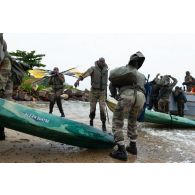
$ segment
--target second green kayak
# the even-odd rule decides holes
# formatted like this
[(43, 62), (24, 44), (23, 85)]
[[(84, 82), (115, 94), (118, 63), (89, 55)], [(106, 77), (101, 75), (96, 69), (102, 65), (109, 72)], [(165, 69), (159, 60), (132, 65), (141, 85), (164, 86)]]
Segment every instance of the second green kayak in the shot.
[[(163, 113), (152, 111), (146, 109), (145, 111), (144, 120), (146, 122), (154, 123), (157, 124), (166, 125), (170, 127), (179, 127), (186, 128), (195, 127), (195, 121), (184, 117), (181, 117), (173, 115)], [(111, 99), (107, 100), (107, 104), (110, 110), (113, 112), (116, 106), (117, 102), (118, 101), (114, 100), (115, 99), (109, 100)]]

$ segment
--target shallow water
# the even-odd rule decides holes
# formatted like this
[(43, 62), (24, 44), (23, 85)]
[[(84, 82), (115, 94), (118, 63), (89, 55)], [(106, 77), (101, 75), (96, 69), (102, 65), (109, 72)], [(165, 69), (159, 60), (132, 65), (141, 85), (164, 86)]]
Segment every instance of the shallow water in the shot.
[[(109, 157), (108, 153), (112, 150), (90, 150), (54, 142), (38, 138), (32, 136), (9, 130), (7, 138), (8, 141), (0, 142), (1, 146), (0, 151), (0, 162), (105, 162), (120, 162)], [(138, 152), (138, 156), (129, 155), (129, 162), (150, 163), (155, 162), (159, 163), (168, 162), (195, 162), (195, 129), (173, 129), (149, 123), (139, 123)], [(73, 101), (63, 101), (63, 106), (66, 118), (89, 124), (89, 103)], [(26, 105), (43, 110), (43, 111), (48, 112), (49, 102), (25, 102)], [(94, 121), (94, 126), (101, 129), (101, 123), (99, 113), (99, 106), (97, 106), (96, 118)], [(55, 105), (53, 114), (61, 116), (56, 105)], [(127, 144), (128, 143), (128, 139), (126, 135), (126, 123), (125, 121), (124, 132)], [(109, 111), (109, 114), (110, 124), (112, 119), (112, 112)], [(111, 125), (107, 124), (108, 131), (111, 132)]]

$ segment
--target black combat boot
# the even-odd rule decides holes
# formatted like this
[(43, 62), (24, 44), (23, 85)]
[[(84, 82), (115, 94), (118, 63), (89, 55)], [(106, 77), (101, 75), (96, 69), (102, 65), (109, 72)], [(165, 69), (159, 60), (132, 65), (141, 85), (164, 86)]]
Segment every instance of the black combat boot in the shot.
[(4, 127), (0, 127), (0, 141), (5, 140), (5, 136)]
[(90, 126), (93, 126), (93, 119), (90, 119)]
[(65, 118), (65, 115), (63, 111), (61, 114), (61, 117)]
[(106, 122), (102, 122), (102, 129), (105, 133), (107, 131), (106, 126)]
[(136, 142), (134, 141), (133, 143), (131, 140), (129, 146), (126, 147), (126, 149), (129, 153), (133, 155), (137, 155), (137, 151)]
[(113, 151), (113, 152), (110, 153), (110, 156), (113, 158), (118, 159), (123, 161), (127, 161), (128, 158), (127, 153), (125, 149), (125, 146), (123, 145), (118, 145), (118, 149)]

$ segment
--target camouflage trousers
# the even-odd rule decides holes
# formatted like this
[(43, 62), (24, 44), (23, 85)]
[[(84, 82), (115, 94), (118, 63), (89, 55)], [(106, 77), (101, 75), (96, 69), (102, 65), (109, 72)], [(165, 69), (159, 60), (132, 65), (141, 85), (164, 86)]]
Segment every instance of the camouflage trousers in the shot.
[(96, 105), (99, 100), (100, 115), (101, 121), (104, 122), (106, 121), (106, 110), (105, 112), (106, 104), (106, 94), (105, 90), (103, 91), (95, 89), (92, 89), (89, 95), (90, 103), (90, 113), (89, 117), (92, 121), (95, 117), (96, 113)]
[(50, 100), (49, 113), (52, 113), (53, 112), (53, 108), (55, 104), (56, 101), (59, 110), (61, 114), (64, 114), (63, 108), (62, 107), (61, 96), (63, 93), (63, 89), (58, 89), (60, 90), (52, 90), (52, 92), (50, 94), (49, 98)]
[(187, 87), (187, 92), (191, 92), (192, 88), (191, 84), (190, 86), (189, 84)]
[(116, 107), (114, 112), (112, 124), (112, 128), (114, 136), (115, 143), (121, 145), (125, 145), (123, 131), (122, 129), (124, 125), (124, 119), (127, 115), (128, 123), (128, 128), (127, 135), (130, 139), (131, 140), (136, 140), (138, 135), (137, 130), (137, 119), (143, 108), (145, 100), (145, 95), (141, 92), (137, 91), (137, 94), (131, 93), (132, 94), (121, 95), (118, 101), (118, 103)]
[(10, 99), (12, 98), (13, 88), (13, 81), (11, 79), (11, 63), (9, 59), (7, 58), (5, 58), (1, 64), (0, 67), (0, 97), (3, 98)]
[(167, 99), (160, 99), (158, 103), (158, 111), (164, 113), (168, 113), (169, 111), (169, 100)]
[[(9, 59), (7, 58), (6, 57), (0, 65), (0, 98), (9, 99), (13, 98), (12, 97), (13, 87), (13, 83), (11, 79), (11, 63)], [(0, 138), (1, 138), (5, 137), (4, 128), (5, 127), (0, 126)]]

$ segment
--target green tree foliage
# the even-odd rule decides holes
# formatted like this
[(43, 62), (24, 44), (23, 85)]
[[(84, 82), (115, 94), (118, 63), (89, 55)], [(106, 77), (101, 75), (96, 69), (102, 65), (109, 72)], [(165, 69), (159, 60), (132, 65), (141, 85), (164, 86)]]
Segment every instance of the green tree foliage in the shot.
[(33, 67), (44, 67), (47, 66), (41, 63), (42, 58), (46, 55), (44, 54), (35, 54), (35, 51), (34, 50), (30, 52), (18, 50), (15, 51), (17, 52), (9, 52), (10, 55), (15, 58), (19, 61), (20, 61), (29, 65), (30, 65), (31, 69), (33, 69)]

